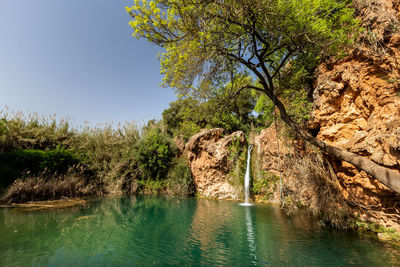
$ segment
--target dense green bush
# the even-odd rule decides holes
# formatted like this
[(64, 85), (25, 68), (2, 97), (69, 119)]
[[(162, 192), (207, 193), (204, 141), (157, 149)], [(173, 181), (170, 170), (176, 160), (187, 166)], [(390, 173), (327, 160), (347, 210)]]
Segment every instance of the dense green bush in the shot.
[(156, 128), (148, 130), (144, 135), (143, 138), (138, 141), (134, 147), (134, 154), (135, 158), (138, 163), (144, 180), (148, 179), (151, 180), (160, 180), (166, 178), (171, 161), (175, 154), (176, 150), (176, 146), (172, 141), (169, 135)]
[(73, 150), (69, 150), (62, 148), (59, 148), (47, 151), (27, 149), (8, 152), (0, 155), (0, 186), (4, 187), (9, 185), (16, 179), (21, 177), (24, 172), (29, 172), (33, 174), (45, 171), (52, 173), (65, 173), (71, 166), (76, 165), (82, 162), (84, 157), (79, 153)]
[(160, 180), (148, 179), (144, 180), (140, 180), (137, 182), (138, 192), (146, 194), (157, 194), (182, 197), (194, 196), (196, 192), (194, 182), (188, 162), (186, 157), (180, 157), (178, 158), (173, 158), (168, 169), (168, 173), (164, 179)]

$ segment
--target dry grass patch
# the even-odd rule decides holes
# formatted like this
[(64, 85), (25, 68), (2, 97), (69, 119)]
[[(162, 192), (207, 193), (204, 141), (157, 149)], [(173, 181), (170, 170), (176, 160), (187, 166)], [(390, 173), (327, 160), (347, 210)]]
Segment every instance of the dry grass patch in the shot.
[(341, 192), (339, 183), (333, 169), (328, 162), (320, 152), (313, 152), (304, 156), (296, 155), (294, 158), (286, 159), (286, 166), (289, 166), (289, 172), (293, 174), (290, 178), (284, 179), (284, 193), (286, 201), (285, 205), (289, 214), (295, 214), (299, 209), (304, 208), (311, 214), (321, 219), (321, 222), (332, 225), (337, 228), (347, 228), (351, 227), (351, 220), (349, 220), (350, 210)]
[(72, 198), (89, 196), (103, 194), (103, 184), (96, 180), (90, 180), (85, 174), (83, 168), (73, 167), (68, 170), (65, 174), (50, 174), (46, 172), (43, 172), (36, 175), (31, 175), (27, 174), (25, 178), (16, 180), (8, 189), (2, 199), (3, 202), (10, 203), (24, 203), (32, 201), (51, 200), (65, 198)]

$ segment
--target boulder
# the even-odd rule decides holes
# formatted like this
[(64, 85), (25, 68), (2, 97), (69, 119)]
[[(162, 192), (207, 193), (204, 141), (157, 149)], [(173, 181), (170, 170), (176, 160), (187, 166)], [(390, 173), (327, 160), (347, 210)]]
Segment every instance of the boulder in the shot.
[(238, 199), (242, 189), (234, 185), (232, 174), (232, 170), (237, 160), (232, 156), (232, 152), (236, 149), (245, 149), (247, 142), (244, 133), (239, 131), (223, 137), (223, 129), (219, 128), (214, 129), (205, 129), (196, 135), (192, 136), (185, 146), (185, 152), (187, 155), (198, 194), (203, 197), (222, 199)]

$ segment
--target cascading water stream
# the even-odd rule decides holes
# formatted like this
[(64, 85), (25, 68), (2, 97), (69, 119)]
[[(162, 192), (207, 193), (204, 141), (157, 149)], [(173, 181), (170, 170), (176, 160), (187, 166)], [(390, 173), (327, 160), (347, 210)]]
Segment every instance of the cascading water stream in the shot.
[(248, 205), (253, 205), (249, 202), (250, 196), (250, 167), (251, 153), (253, 146), (254, 145), (249, 145), (248, 150), (247, 160), (246, 171), (244, 179), (245, 200), (244, 203), (240, 204), (245, 206)]

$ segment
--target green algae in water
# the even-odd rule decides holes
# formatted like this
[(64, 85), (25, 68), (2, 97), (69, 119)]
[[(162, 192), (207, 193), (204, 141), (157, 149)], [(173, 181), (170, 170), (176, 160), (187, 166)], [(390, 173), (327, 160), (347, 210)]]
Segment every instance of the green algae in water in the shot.
[(279, 266), (283, 265), (292, 266), (340, 266), (353, 264), (368, 266), (400, 265), (400, 254), (399, 250), (375, 240), (362, 238), (353, 232), (334, 231), (317, 227), (306, 219), (302, 220), (288, 220), (275, 208), (262, 205), (243, 207), (234, 202), (194, 199), (170, 199), (154, 197), (120, 197), (94, 200), (85, 205), (72, 208), (23, 212), (16, 209), (0, 209), (0, 266), (150, 266)]

